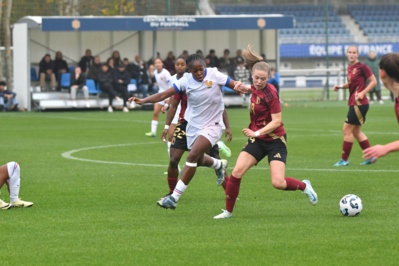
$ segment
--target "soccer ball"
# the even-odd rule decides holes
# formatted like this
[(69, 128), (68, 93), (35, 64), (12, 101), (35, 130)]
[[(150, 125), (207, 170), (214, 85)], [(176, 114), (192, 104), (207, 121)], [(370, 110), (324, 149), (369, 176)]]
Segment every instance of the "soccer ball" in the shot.
[(340, 212), (345, 216), (355, 216), (359, 215), (363, 208), (362, 201), (357, 195), (352, 194), (348, 194), (341, 198), (339, 205), (340, 207)]

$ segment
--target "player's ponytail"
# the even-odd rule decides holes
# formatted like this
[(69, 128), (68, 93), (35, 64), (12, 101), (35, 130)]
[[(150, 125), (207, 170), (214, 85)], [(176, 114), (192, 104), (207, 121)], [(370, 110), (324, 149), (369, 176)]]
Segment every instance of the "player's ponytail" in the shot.
[(270, 66), (264, 61), (262, 56), (255, 54), (252, 50), (252, 45), (248, 43), (247, 50), (243, 50), (243, 52), (242, 54), (244, 58), (251, 73), (255, 70), (261, 70), (267, 72), (269, 76), (270, 74)]

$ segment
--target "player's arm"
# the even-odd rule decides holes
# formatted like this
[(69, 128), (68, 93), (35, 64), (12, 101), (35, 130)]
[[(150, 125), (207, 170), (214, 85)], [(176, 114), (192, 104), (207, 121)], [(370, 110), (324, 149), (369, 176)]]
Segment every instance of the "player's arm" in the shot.
[(166, 113), (166, 112), (170, 106), (171, 99), (174, 97), (172, 96), (164, 101), (165, 103), (165, 104), (161, 109), (162, 113)]
[(281, 125), (282, 121), (282, 114), (280, 111), (279, 113), (271, 114), (272, 120), (272, 121), (268, 123), (265, 127), (262, 128), (257, 131), (253, 131), (247, 128), (246, 128), (242, 130), (245, 136), (246, 135), (248, 137), (257, 137), (263, 135), (265, 135), (271, 133), (275, 130)]
[(169, 127), (176, 113), (178, 105), (179, 105), (181, 99), (177, 100), (173, 97), (171, 97), (171, 99), (168, 113), (167, 114), (165, 122), (165, 127), (162, 133), (161, 139), (164, 140), (168, 139), (166, 138), (169, 130)]
[(389, 153), (399, 151), (399, 141), (395, 141), (384, 145), (376, 145), (368, 148), (363, 151), (363, 158), (368, 159), (370, 159), (374, 157), (377, 158), (383, 157)]
[(365, 95), (377, 85), (377, 82), (375, 77), (373, 73), (367, 80), (368, 80), (368, 84), (364, 90), (362, 91), (357, 93), (357, 98), (362, 99), (363, 99)]
[(250, 92), (251, 88), (250, 86), (246, 86), (245, 84), (240, 81), (235, 81), (231, 79), (230, 79), (228, 83), (225, 86), (236, 91), (241, 94)]
[(334, 91), (336, 91), (340, 89), (347, 89), (349, 88), (349, 84), (348, 82), (340, 85), (335, 85), (334, 87)]
[(148, 103), (155, 103), (163, 100), (171, 96), (176, 92), (174, 87), (172, 87), (160, 93), (157, 93), (143, 99), (138, 98), (134, 97), (128, 98), (129, 102), (131, 102), (133, 101), (140, 105)]
[(231, 142), (232, 138), (232, 133), (230, 129), (230, 127), (228, 115), (226, 109), (224, 109), (223, 114), (223, 122), (224, 124), (226, 129), (225, 130), (225, 137), (227, 137), (227, 142)]

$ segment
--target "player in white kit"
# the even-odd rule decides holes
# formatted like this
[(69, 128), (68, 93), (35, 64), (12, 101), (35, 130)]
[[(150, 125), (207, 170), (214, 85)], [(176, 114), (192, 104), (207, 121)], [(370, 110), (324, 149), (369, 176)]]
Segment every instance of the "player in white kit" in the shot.
[(7, 203), (1, 200), (0, 201), (0, 209), (5, 210), (9, 209), (13, 207), (29, 207), (33, 205), (33, 202), (24, 201), (19, 198), (20, 182), (20, 168), (18, 162), (10, 162), (6, 164), (1, 166), (0, 167), (0, 190), (4, 184), (6, 184), (10, 195), (10, 199), (11, 203)]
[[(197, 165), (210, 166), (218, 171), (218, 182), (219, 186), (223, 182), (225, 170), (227, 167), (227, 161), (215, 159), (205, 154), (222, 136), (222, 127), (219, 122), (222, 120), (223, 108), (223, 95), (221, 86), (225, 86), (234, 89), (236, 82), (226, 75), (218, 71), (217, 68), (206, 68), (206, 64), (204, 58), (196, 53), (188, 57), (186, 61), (189, 73), (187, 73), (173, 85), (173, 87), (163, 92), (155, 94), (143, 99), (132, 97), (128, 101), (134, 101), (138, 104), (142, 104), (160, 101), (171, 96), (176, 92), (185, 91), (188, 98), (188, 108), (185, 114), (185, 118), (189, 121), (186, 131), (187, 139), (187, 146), (190, 151), (186, 159), (186, 163), (181, 176), (172, 194), (164, 198), (158, 205), (164, 208), (175, 209), (178, 201), (181, 195), (185, 190), (196, 172)], [(241, 90), (242, 86), (237, 86), (237, 92), (244, 93)]]
[[(156, 58), (154, 62), (154, 65), (156, 69), (154, 72), (155, 78), (159, 89), (158, 93), (160, 93), (164, 91), (169, 88), (169, 83), (171, 76), (169, 72), (164, 68), (163, 67), (163, 63), (161, 59), (160, 58)], [(158, 124), (158, 117), (161, 110), (164, 105), (167, 104), (167, 100), (162, 99), (162, 100), (155, 103), (154, 106), (153, 117), (151, 123), (151, 132), (146, 133), (146, 136), (152, 137), (156, 137), (156, 133)]]

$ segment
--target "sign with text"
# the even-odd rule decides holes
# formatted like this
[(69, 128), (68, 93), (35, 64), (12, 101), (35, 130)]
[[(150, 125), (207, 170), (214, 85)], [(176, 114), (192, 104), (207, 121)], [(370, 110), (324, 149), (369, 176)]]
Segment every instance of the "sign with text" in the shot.
[[(322, 44), (280, 44), (280, 58), (309, 58), (326, 57), (327, 53), (326, 45)], [(387, 53), (394, 52), (399, 52), (399, 43), (371, 43), (367, 44), (356, 44), (359, 50), (359, 55), (363, 57), (367, 56), (370, 51), (376, 52), (377, 56), (381, 56)], [(342, 57), (346, 56), (346, 49), (352, 44), (330, 44), (328, 47), (328, 53), (330, 57)]]
[(233, 16), (168, 16), (118, 17), (42, 17), (42, 31), (148, 31), (171, 30), (249, 30), (272, 29), (293, 28), (294, 24), (294, 17), (282, 15), (237, 15)]

